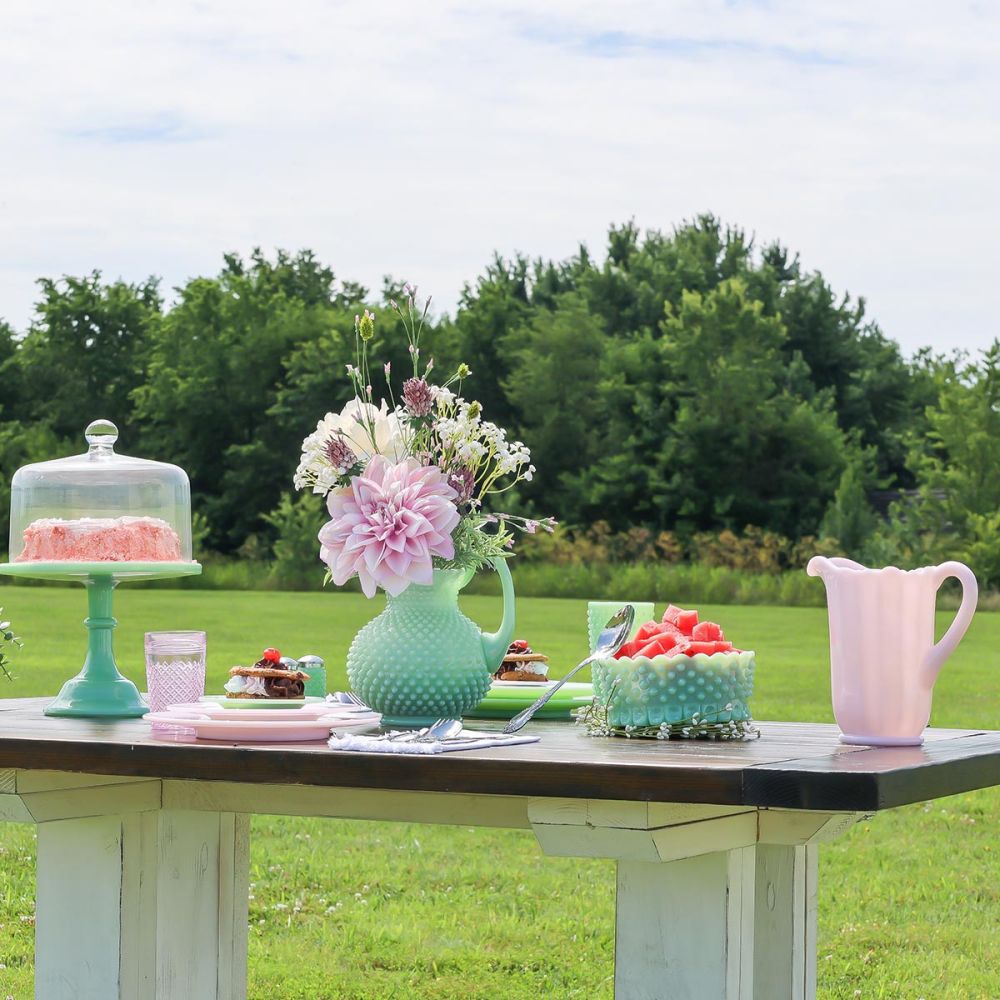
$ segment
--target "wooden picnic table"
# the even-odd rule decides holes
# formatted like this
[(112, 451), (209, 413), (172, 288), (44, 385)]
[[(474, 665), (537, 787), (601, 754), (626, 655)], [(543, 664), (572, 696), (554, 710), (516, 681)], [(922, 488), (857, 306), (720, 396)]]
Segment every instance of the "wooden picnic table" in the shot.
[(633, 741), (592, 738), (566, 722), (531, 723), (540, 743), (429, 756), (333, 753), (322, 744), (275, 745), (183, 744), (155, 740), (142, 720), (107, 722), (43, 717), (45, 699), (0, 700), (0, 819), (38, 824), (35, 982), (39, 1000), (232, 1000), (246, 995), (250, 814), (276, 814), (489, 826), (532, 830), (545, 854), (617, 860), (615, 996), (624, 1000), (781, 1000), (815, 997), (817, 845), (878, 810), (1000, 784), (1000, 732), (929, 729), (922, 747), (872, 748), (842, 745), (831, 725), (762, 722), (760, 740), (734, 743)]

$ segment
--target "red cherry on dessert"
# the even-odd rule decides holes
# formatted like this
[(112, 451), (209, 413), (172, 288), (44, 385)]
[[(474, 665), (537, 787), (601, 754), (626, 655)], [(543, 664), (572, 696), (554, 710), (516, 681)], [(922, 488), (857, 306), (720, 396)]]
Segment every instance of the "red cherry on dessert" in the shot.
[(278, 663), (281, 658), (281, 654), (279, 650), (274, 648), (268, 648), (264, 650), (262, 658), (273, 663)]

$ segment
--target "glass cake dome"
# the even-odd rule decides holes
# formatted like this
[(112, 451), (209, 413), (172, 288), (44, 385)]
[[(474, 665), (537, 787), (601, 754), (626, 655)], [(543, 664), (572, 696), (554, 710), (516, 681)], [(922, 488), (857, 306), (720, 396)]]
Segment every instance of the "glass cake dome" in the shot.
[(95, 420), (86, 429), (87, 453), (25, 466), (17, 471), (11, 483), (9, 563), (13, 564), (54, 563), (115, 563), (172, 564), (192, 562), (190, 487), (185, 471), (174, 465), (117, 454), (114, 449), (119, 429), (109, 420)]

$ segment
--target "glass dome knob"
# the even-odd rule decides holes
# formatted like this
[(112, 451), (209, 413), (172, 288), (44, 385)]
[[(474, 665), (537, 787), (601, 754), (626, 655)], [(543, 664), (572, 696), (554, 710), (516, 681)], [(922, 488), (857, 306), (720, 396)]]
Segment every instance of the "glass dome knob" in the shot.
[(105, 419), (98, 419), (90, 423), (87, 427), (85, 433), (86, 440), (91, 447), (112, 449), (118, 438), (119, 434), (118, 428), (112, 421)]

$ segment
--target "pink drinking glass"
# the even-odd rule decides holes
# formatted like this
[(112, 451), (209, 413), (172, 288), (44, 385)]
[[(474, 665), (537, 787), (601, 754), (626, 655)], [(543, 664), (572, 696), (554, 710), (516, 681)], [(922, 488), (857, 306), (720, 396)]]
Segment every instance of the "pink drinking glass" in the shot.
[(145, 652), (148, 700), (152, 712), (163, 711), (172, 705), (196, 702), (204, 695), (206, 672), (206, 633), (202, 631), (145, 633)]

